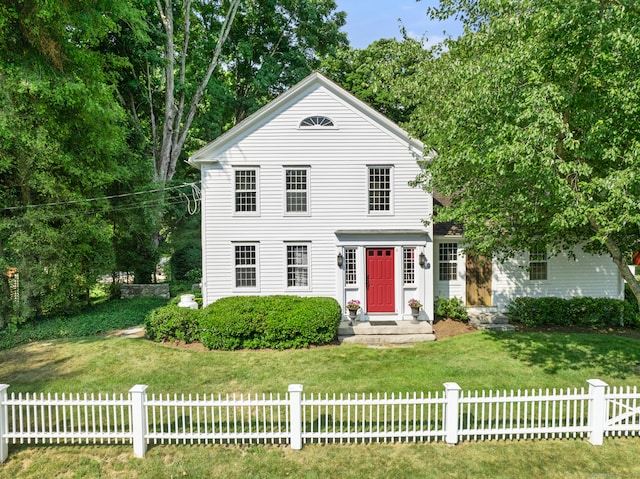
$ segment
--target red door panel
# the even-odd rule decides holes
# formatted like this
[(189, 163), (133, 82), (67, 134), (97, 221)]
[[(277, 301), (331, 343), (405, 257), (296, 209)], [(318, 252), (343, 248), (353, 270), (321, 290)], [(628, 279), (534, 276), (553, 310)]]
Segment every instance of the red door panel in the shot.
[(366, 254), (367, 282), (367, 312), (395, 312), (394, 261), (394, 252), (393, 248), (372, 248), (367, 250)]

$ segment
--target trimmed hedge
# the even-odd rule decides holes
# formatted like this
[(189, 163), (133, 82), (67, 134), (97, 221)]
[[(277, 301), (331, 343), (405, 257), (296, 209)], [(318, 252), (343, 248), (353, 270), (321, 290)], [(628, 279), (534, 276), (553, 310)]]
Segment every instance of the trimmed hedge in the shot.
[(636, 309), (631, 303), (614, 299), (606, 298), (578, 297), (567, 299), (552, 297), (536, 298), (524, 297), (513, 300), (508, 307), (508, 313), (511, 319), (518, 321), (528, 326), (558, 325), (563, 326), (588, 326), (638, 327), (640, 324)]
[(201, 315), (199, 310), (191, 309), (177, 306), (177, 302), (172, 301), (172, 304), (156, 309), (149, 314), (145, 319), (146, 336), (155, 341), (173, 341), (180, 340), (189, 343), (199, 340), (200, 330), (200, 319)]
[(342, 315), (340, 306), (334, 299), (321, 297), (273, 296), (241, 296), (223, 298), (210, 305), (202, 311), (200, 341), (209, 349), (233, 350), (243, 348), (255, 349), (262, 348), (273, 348), (277, 349), (296, 348), (327, 344), (335, 340)]

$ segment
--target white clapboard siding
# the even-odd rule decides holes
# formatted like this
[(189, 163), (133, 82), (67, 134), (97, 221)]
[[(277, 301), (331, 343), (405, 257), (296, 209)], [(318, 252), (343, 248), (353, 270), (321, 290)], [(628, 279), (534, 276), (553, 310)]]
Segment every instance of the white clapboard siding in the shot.
[[(294, 102), (286, 104), (267, 118), (249, 134), (227, 145), (225, 150), (214, 153), (219, 163), (202, 164), (203, 218), (203, 243), (205, 282), (205, 305), (221, 297), (244, 293), (233, 288), (233, 242), (259, 242), (259, 289), (243, 294), (291, 294), (342, 297), (337, 285), (338, 271), (336, 264), (336, 231), (360, 229), (375, 230), (428, 230), (423, 223), (431, 215), (431, 196), (420, 189), (407, 186), (420, 171), (415, 154), (409, 149), (409, 145), (321, 86)], [(392, 165), (393, 193), (393, 214), (370, 215), (368, 211), (368, 165)], [(233, 168), (242, 166), (259, 168), (259, 215), (239, 215), (234, 213)], [(305, 216), (285, 215), (284, 166), (309, 166), (309, 214)], [(303, 290), (286, 288), (285, 242), (309, 242), (311, 255), (310, 288)], [(298, 127), (301, 120), (311, 115), (323, 115), (332, 119), (337, 127), (304, 129)]]
[(569, 298), (577, 296), (604, 297), (623, 299), (624, 289), (622, 279), (616, 266), (608, 255), (595, 256), (584, 252), (577, 247), (574, 251), (575, 258), (565, 253), (549, 257), (547, 268), (547, 280), (529, 280), (528, 263), (528, 257), (523, 255), (504, 262), (494, 261), (492, 282), (494, 306), (504, 310), (509, 302), (518, 297), (542, 297), (549, 296), (554, 297)]

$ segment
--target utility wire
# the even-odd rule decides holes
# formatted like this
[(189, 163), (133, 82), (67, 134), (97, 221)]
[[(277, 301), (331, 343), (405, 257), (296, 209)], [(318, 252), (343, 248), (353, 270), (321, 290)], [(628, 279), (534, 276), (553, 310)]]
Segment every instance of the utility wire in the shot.
[[(183, 184), (171, 187), (168, 187), (151, 190), (107, 196), (60, 202), (41, 204), (25, 205), (0, 208), (0, 211), (11, 211), (43, 207), (58, 206), (63, 206), (82, 203), (105, 200), (127, 197), (172, 190), (182, 188), (187, 186), (191, 186), (193, 192), (195, 187), (198, 191), (198, 198), (199, 196), (199, 190), (196, 183), (183, 183)], [(197, 201), (195, 193), (193, 198)]]

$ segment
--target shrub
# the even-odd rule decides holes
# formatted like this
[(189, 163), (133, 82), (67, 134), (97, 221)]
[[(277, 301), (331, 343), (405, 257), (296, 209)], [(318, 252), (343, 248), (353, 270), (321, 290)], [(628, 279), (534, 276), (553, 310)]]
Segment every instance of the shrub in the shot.
[(578, 297), (567, 299), (554, 297), (536, 298), (523, 297), (513, 300), (508, 307), (508, 313), (511, 318), (528, 326), (558, 325), (563, 326), (627, 326), (638, 327), (637, 313), (631, 303), (609, 298)]
[(201, 311), (177, 306), (173, 300), (172, 304), (153, 310), (145, 319), (146, 336), (155, 341), (171, 341), (180, 340), (189, 343), (199, 339), (200, 328), (199, 326)]
[(437, 297), (435, 303), (435, 315), (444, 318), (448, 318), (463, 322), (468, 322), (468, 316), (467, 311), (461, 299), (454, 297), (449, 299), (442, 297)]
[(204, 309), (201, 323), (202, 329), (200, 340), (207, 348), (229, 350), (244, 348), (271, 348), (280, 349), (305, 347), (330, 343), (336, 338), (339, 323), (342, 317), (340, 305), (332, 298), (313, 297), (307, 298), (292, 296), (244, 296), (223, 298)]

